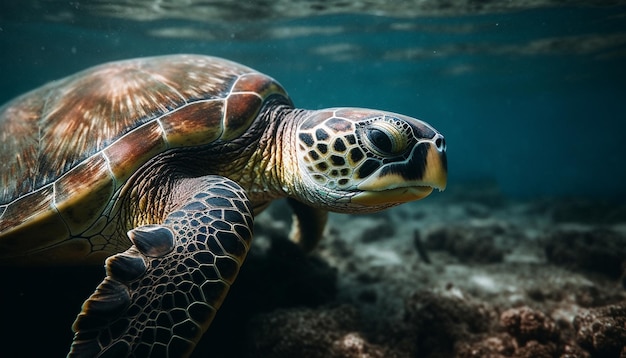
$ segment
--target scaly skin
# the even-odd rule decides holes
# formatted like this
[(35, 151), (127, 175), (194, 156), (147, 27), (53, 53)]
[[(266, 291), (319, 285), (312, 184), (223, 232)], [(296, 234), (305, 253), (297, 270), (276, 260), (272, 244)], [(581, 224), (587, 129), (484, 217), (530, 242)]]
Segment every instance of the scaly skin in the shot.
[(184, 206), (170, 213), (162, 224), (141, 226), (128, 232), (134, 245), (124, 252), (110, 257), (106, 262), (107, 276), (84, 305), (73, 326), (76, 334), (68, 357), (149, 357), (185, 357), (189, 355), (213, 319), (236, 276), (249, 248), (252, 235), (252, 211), (243, 189), (231, 180), (217, 176), (181, 180), (173, 189), (173, 195), (187, 197)]

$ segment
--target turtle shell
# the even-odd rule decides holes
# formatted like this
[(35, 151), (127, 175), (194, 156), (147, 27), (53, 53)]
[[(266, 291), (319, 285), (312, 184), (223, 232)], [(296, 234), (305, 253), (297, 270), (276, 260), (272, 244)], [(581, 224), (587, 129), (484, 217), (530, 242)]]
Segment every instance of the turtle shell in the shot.
[[(288, 98), (283, 88), (271, 78), (242, 65), (218, 58), (194, 55), (171, 55), (114, 62), (91, 68), (61, 80), (55, 81), (17, 98), (0, 109), (0, 167), (0, 260), (17, 254), (23, 256), (42, 247), (49, 247), (51, 242), (70, 239), (91, 230), (131, 175), (152, 158), (172, 148), (205, 145), (219, 141), (230, 141), (248, 130), (267, 98), (277, 95)], [(91, 241), (92, 249), (99, 245)], [(75, 249), (82, 250), (80, 243)]]

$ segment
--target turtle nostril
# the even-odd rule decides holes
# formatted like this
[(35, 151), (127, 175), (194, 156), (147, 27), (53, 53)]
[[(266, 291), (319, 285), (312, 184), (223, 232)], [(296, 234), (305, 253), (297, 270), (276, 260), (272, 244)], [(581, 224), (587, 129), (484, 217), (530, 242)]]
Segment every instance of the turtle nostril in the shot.
[(442, 135), (438, 134), (435, 139), (435, 142), (434, 142), (437, 149), (441, 152), (445, 151), (446, 149), (446, 144), (445, 139)]

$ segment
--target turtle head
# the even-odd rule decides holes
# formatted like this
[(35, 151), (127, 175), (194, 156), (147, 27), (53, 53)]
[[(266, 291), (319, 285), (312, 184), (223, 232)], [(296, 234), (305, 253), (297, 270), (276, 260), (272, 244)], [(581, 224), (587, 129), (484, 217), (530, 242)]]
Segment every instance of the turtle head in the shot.
[(300, 200), (307, 202), (311, 205), (332, 211), (343, 212), (370, 212), (426, 197), (435, 189), (441, 190), (445, 189), (447, 178), (446, 146), (444, 137), (425, 122), (399, 114), (375, 110), (355, 108), (335, 108), (311, 112), (301, 121), (297, 130), (297, 162), (302, 184)]

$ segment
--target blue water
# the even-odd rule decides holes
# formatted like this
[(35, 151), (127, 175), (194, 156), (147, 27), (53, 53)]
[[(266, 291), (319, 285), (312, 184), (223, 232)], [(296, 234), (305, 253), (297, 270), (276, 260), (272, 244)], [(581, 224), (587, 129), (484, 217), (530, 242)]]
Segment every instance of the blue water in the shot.
[(373, 107), (407, 114), (430, 122), (447, 137), (450, 186), (477, 179), (495, 180), (504, 193), (513, 197), (582, 196), (601, 198), (626, 198), (626, 173), (624, 139), (626, 130), (626, 6), (598, 7), (531, 8), (509, 12), (456, 14), (399, 17), (351, 13), (310, 15), (303, 17), (283, 17), (275, 13), (265, 18), (197, 20), (178, 17), (146, 21), (95, 15), (74, 2), (59, 2), (53, 11), (34, 0), (17, 5), (0, 4), (0, 103), (54, 79), (103, 62), (132, 57), (176, 53), (198, 53), (220, 56), (244, 63), (276, 78), (286, 87), (297, 106), (307, 108), (342, 106)]

